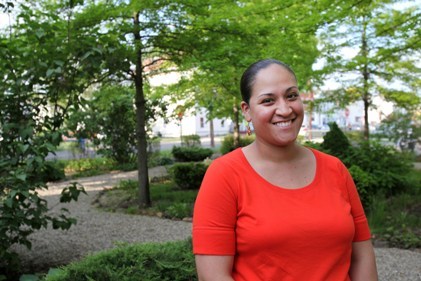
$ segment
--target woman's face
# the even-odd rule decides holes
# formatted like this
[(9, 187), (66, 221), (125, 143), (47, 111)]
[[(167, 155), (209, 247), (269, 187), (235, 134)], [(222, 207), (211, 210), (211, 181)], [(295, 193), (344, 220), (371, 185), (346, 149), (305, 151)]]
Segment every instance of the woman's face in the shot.
[(257, 140), (263, 141), (271, 144), (284, 146), (294, 142), (298, 134), (302, 124), (304, 116), (303, 104), (300, 98), (295, 77), (284, 67), (277, 64), (272, 64), (257, 73), (252, 89), (249, 104), (242, 102), (241, 105), (244, 116), (248, 122), (252, 122)]

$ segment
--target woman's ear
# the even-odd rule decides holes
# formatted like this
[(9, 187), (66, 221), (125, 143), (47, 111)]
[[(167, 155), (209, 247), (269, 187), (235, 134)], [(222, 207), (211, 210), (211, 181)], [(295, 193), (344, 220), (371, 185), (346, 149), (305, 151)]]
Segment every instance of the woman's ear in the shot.
[(251, 117), (249, 111), (250, 111), (250, 107), (249, 104), (244, 101), (241, 102), (241, 106), (242, 112), (244, 117), (247, 122), (251, 122)]

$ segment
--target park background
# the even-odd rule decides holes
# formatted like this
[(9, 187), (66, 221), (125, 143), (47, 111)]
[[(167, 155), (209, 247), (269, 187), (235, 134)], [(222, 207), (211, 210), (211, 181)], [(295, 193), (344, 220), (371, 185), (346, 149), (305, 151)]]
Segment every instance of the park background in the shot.
[[(386, 245), (419, 250), (420, 175), (413, 167), (419, 160), (420, 118), (420, 21), (420, 2), (416, 1), (211, 1), (204, 0), (154, 1), (12, 1), (2, 0), (0, 43), (0, 200), (1, 278), (16, 278), (19, 260), (12, 250), (15, 245), (31, 246), (31, 233), (46, 228), (69, 229), (76, 223), (71, 214), (52, 212), (42, 194), (51, 181), (74, 179), (63, 190), (60, 203), (74, 202), (86, 192), (77, 181), (78, 177), (131, 169), (137, 173), (137, 180), (114, 188), (127, 191), (131, 199), (126, 211), (140, 215), (160, 213), (171, 220), (188, 217), (192, 203), (182, 199), (193, 198), (203, 172), (214, 157), (250, 142), (244, 135), (244, 123), (240, 111), (239, 79), (243, 70), (251, 63), (261, 58), (272, 57), (290, 64), (296, 72), (307, 113), (298, 141), (340, 157), (351, 171), (364, 202), (374, 232)], [(152, 195), (158, 190), (161, 195), (181, 190), (189, 191), (157, 211)], [(149, 170), (154, 166), (163, 166), (172, 171), (158, 179), (149, 178)], [(209, 148), (203, 148), (201, 136), (209, 139)], [(43, 278), (44, 273), (24, 278)], [(166, 143), (176, 144), (169, 149), (164, 148)], [(154, 184), (164, 184), (159, 190)]]

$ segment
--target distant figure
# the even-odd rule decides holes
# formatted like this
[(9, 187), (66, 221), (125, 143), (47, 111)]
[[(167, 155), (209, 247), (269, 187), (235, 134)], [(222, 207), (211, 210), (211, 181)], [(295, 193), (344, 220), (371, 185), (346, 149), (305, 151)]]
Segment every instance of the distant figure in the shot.
[(86, 148), (85, 139), (83, 138), (79, 138), (79, 147), (83, 155), (86, 155)]

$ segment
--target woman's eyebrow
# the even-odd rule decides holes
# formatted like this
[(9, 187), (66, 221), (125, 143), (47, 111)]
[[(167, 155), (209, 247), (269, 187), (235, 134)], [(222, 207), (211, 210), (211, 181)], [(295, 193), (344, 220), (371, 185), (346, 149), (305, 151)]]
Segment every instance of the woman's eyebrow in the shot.
[[(265, 96), (274, 96), (275, 94), (271, 92), (266, 92), (268, 93), (263, 93), (258, 95), (258, 97)], [(287, 93), (292, 90), (298, 90), (298, 87), (296, 86), (292, 86), (288, 88), (285, 91), (285, 93)]]

